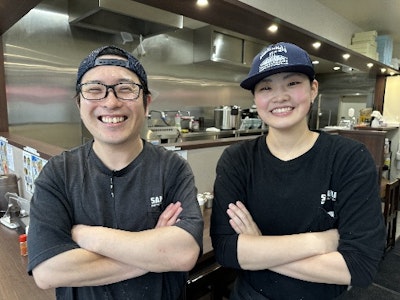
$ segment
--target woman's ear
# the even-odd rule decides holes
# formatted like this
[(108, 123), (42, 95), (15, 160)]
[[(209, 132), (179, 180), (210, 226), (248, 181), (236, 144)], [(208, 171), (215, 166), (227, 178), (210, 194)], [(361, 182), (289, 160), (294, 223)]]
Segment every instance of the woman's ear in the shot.
[(319, 85), (318, 81), (314, 79), (311, 83), (311, 95), (312, 103), (313, 103), (318, 94), (318, 89)]

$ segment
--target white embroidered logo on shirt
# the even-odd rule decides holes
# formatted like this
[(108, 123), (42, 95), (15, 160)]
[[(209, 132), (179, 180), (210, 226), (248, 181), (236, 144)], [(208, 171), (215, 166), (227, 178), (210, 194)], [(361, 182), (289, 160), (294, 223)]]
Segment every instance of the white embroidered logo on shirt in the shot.
[(330, 216), (333, 217), (335, 216), (334, 212), (333, 208), (334, 209), (333, 203), (336, 202), (337, 198), (337, 192), (330, 190), (328, 190), (326, 194), (321, 194), (321, 204)]
[(163, 197), (161, 196), (154, 196), (156, 197), (152, 197), (150, 198), (151, 202), (151, 207), (156, 207), (161, 205), (162, 203)]

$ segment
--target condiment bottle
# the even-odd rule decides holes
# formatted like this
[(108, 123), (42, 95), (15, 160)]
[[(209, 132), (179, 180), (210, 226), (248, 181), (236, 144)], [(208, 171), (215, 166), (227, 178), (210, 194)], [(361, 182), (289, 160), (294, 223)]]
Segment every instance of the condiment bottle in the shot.
[(19, 237), (20, 249), (20, 253), (22, 256), (26, 256), (28, 255), (27, 246), (27, 235), (25, 234), (21, 234)]

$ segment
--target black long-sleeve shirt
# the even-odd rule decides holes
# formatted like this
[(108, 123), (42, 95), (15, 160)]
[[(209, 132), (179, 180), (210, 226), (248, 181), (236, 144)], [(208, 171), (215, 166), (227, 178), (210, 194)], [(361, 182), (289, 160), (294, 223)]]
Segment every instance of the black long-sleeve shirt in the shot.
[[(229, 224), (229, 218), (226, 212), (229, 203), (241, 200), (248, 209), (263, 235), (284, 235), (308, 232), (319, 232), (334, 228), (338, 229), (340, 236), (338, 250), (344, 258), (351, 274), (351, 284), (357, 286), (365, 286), (371, 283), (383, 254), (385, 234), (376, 168), (370, 153), (363, 144), (346, 138), (321, 132), (314, 146), (309, 151), (297, 158), (287, 161), (280, 160), (271, 154), (265, 142), (265, 136), (231, 146), (225, 150), (218, 163), (214, 191), (215, 195), (212, 213), (210, 233), (218, 262), (224, 266), (240, 269), (237, 257), (237, 235)], [(253, 271), (241, 270), (240, 278), (250, 287), (268, 299), (332, 299), (344, 291), (347, 287), (338, 285), (324, 284), (302, 281), (267, 270)]]

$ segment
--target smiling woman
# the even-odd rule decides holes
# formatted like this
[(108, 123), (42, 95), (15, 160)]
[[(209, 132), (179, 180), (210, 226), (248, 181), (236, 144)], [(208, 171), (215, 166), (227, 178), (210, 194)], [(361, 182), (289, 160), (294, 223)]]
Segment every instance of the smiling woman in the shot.
[[(382, 257), (385, 235), (385, 230), (382, 218), (375, 165), (371, 156), (363, 144), (336, 135), (310, 130), (307, 121), (311, 105), (318, 93), (318, 83), (314, 78), (314, 69), (307, 52), (293, 44), (282, 42), (267, 47), (254, 58), (252, 68), (240, 85), (253, 93), (259, 117), (270, 127), (265, 136), (228, 147), (218, 160), (210, 232), (217, 260), (222, 266), (241, 270), (229, 299), (291, 299), (295, 298), (324, 299), (333, 299), (347, 290), (347, 286), (365, 286), (371, 283)], [(358, 232), (357, 236), (350, 233)]]

